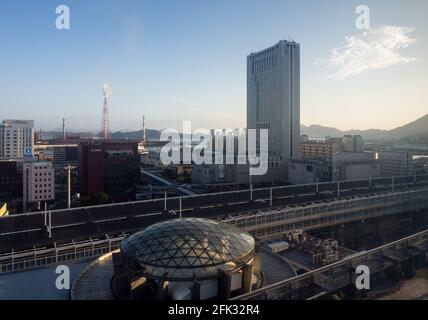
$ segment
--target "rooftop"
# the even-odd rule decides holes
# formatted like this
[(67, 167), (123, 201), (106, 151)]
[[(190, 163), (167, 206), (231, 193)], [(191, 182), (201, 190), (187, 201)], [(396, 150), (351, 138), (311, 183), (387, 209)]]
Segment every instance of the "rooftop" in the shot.
[(144, 274), (150, 277), (162, 277), (167, 273), (169, 278), (178, 281), (190, 280), (194, 277), (207, 278), (217, 275), (218, 269), (227, 268), (233, 269), (238, 268), (249, 261), (254, 255), (255, 242), (252, 236), (232, 226), (212, 220), (193, 218), (168, 220), (153, 225), (123, 241), (121, 245), (121, 250), (125, 265), (132, 271)]

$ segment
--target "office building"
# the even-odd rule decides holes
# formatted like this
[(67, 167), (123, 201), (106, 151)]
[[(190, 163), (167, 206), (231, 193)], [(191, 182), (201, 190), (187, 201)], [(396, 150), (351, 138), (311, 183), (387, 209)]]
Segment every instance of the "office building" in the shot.
[(308, 140), (310, 141), (300, 142), (300, 152), (301, 158), (308, 159), (312, 159), (322, 157), (332, 157), (338, 150), (337, 145), (335, 142), (327, 140), (325, 141), (318, 141)]
[(22, 185), (23, 181), (22, 174), (22, 159), (2, 159), (0, 162), (0, 199), (9, 200), (23, 197), (22, 196)]
[(346, 152), (360, 152), (364, 151), (364, 141), (360, 135), (345, 135), (342, 140), (343, 147), (343, 151)]
[(376, 158), (376, 154), (372, 152), (345, 152), (343, 153), (339, 153), (334, 155), (332, 159), (333, 173), (333, 181), (350, 180), (356, 180), (374, 178), (378, 178), (380, 175), (380, 164)]
[(289, 162), (288, 167), (289, 183), (294, 185), (301, 184), (307, 184), (319, 182), (327, 182), (332, 181), (332, 165), (331, 158), (325, 157), (326, 158), (312, 159), (291, 159)]
[(59, 142), (53, 144), (49, 143), (43, 144), (36, 143), (34, 147), (34, 151), (35, 157), (39, 160), (46, 161), (50, 161), (53, 163), (54, 167), (58, 169), (63, 168), (68, 165), (77, 166), (78, 160), (78, 143), (57, 143)]
[[(208, 189), (218, 189), (225, 186), (230, 185), (248, 185), (249, 181), (249, 168), (248, 164), (215, 164), (211, 164), (193, 165), (191, 175), (191, 180), (192, 184), (202, 185)], [(257, 181), (257, 177), (253, 179)]]
[(271, 159), (270, 164), (276, 166), (278, 162), (287, 161), (292, 158), (299, 158), (300, 124), (300, 45), (292, 41), (281, 41), (274, 46), (249, 55), (247, 59), (247, 129), (269, 129), (269, 139), (268, 146)]
[(79, 163), (78, 167), (79, 171), (79, 191), (83, 197), (102, 193), (106, 193), (111, 201), (127, 201), (135, 198), (135, 184), (139, 182), (140, 176), (138, 146), (137, 142), (105, 141), (96, 142), (95, 141), (80, 144), (78, 153)]
[(413, 162), (414, 170), (415, 174), (428, 174), (428, 154), (427, 156), (421, 155), (414, 155), (413, 158)]
[(28, 160), (23, 163), (23, 203), (24, 213), (32, 204), (39, 203), (43, 203), (51, 201), (55, 199), (55, 171), (52, 163), (44, 161)]
[(380, 174), (382, 177), (403, 176), (410, 175), (414, 174), (414, 170), (413, 155), (411, 152), (401, 151), (380, 151), (376, 153), (380, 164)]
[(0, 125), (0, 157), (9, 158), (24, 158), (24, 150), (27, 148), (33, 148), (34, 142), (34, 121), (30, 120), (4, 120)]

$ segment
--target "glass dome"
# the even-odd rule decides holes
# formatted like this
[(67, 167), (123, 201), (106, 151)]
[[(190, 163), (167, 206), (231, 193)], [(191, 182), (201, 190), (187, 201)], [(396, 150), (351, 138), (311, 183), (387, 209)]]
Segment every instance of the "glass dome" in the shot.
[(217, 276), (218, 269), (229, 270), (231, 265), (238, 269), (253, 258), (255, 243), (253, 236), (230, 225), (211, 220), (196, 218), (186, 218), (169, 220), (155, 224), (125, 239), (121, 244), (121, 251), (123, 263), (130, 271), (149, 277), (162, 277), (167, 274), (169, 280), (182, 281), (190, 281), (195, 278), (209, 278)]

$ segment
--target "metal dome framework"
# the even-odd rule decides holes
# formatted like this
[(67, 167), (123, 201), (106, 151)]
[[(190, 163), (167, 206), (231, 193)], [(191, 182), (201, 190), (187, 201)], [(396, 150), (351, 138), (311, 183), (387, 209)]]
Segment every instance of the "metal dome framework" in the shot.
[(133, 273), (152, 278), (162, 278), (166, 276), (169, 280), (178, 281), (191, 281), (195, 279), (206, 279), (216, 277), (219, 269), (232, 271), (240, 268), (254, 257), (255, 240), (252, 236), (232, 226), (212, 220), (192, 218), (169, 220), (153, 225), (138, 233), (133, 235), (122, 242), (121, 247), (122, 258), (125, 265)]

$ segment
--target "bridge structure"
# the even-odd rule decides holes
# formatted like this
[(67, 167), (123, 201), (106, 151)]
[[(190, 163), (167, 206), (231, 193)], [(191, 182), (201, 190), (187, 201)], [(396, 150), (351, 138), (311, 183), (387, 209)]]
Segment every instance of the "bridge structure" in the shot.
[(297, 230), (303, 230), (307, 231), (324, 228), (336, 225), (341, 225), (357, 221), (363, 221), (379, 217), (394, 215), (398, 213), (416, 211), (428, 208), (428, 187), (422, 187), (406, 190), (351, 197), (330, 200), (305, 204), (282, 208), (258, 210), (254, 212), (220, 219), (224, 222), (231, 224), (250, 233), (257, 239), (264, 240), (277, 237), (286, 232)]
[(396, 280), (404, 275), (412, 276), (418, 266), (426, 265), (428, 261), (428, 229), (418, 233), (387, 244), (368, 251), (363, 251), (347, 257), (337, 262), (328, 265), (262, 288), (240, 296), (235, 297), (231, 300), (310, 300), (321, 299), (338, 290), (348, 289), (353, 296), (357, 296), (360, 291), (356, 289), (355, 283), (358, 276), (356, 270), (358, 266), (364, 266), (368, 268), (371, 283), (376, 282), (377, 278), (382, 279), (389, 277)]
[(151, 224), (173, 218), (184, 217), (200, 217), (218, 219), (237, 226), (251, 233), (258, 239), (269, 239), (295, 229), (310, 230), (409, 211), (428, 208), (428, 175), (337, 182), (247, 190), (141, 201), (126, 203), (23, 214), (0, 218), (0, 272), (9, 272), (64, 261), (69, 261), (98, 256), (117, 248), (123, 238)]
[(196, 195), (196, 193), (189, 189), (182, 186), (176, 184), (154, 173), (142, 169), (140, 170), (141, 174), (145, 175), (168, 187), (172, 188), (183, 194), (190, 196), (192, 195)]

